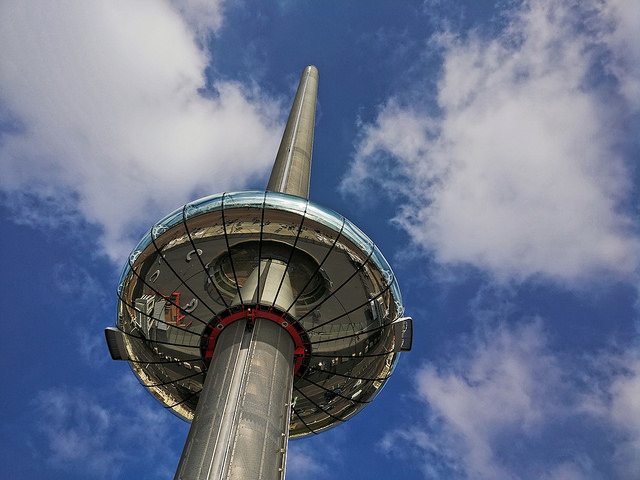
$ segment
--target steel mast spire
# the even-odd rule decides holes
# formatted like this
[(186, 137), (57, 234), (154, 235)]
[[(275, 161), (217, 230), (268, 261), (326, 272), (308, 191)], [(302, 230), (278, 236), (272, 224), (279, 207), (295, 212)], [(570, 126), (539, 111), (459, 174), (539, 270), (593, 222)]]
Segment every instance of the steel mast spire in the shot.
[(310, 174), (314, 133), (316, 102), (318, 83), (318, 71), (315, 66), (307, 66), (303, 71), (301, 78), (288, 119), (267, 187), (267, 190), (290, 194), (309, 199)]
[(345, 217), (308, 200), (318, 78), (315, 66), (304, 68), (266, 190), (223, 193), (198, 199), (180, 207), (155, 224), (132, 251), (118, 283), (117, 325), (104, 330), (113, 360), (126, 360), (145, 388), (169, 410), (192, 423), (175, 476), (176, 480), (284, 479), (288, 438), (316, 434), (348, 420), (371, 402), (389, 378), (401, 352), (411, 349), (412, 320), (405, 316), (398, 283), (389, 264), (371, 240)]
[[(197, 408), (176, 475), (175, 480), (214, 480), (255, 478), (276, 480), (284, 478), (293, 385), (295, 344), (288, 332), (266, 317), (266, 313), (255, 309), (251, 323), (236, 322), (226, 327), (219, 337), (216, 355), (210, 365)], [(267, 189), (308, 199), (318, 77), (318, 70), (311, 65), (304, 69), (276, 158)], [(281, 307), (283, 311), (295, 301), (286, 262), (273, 258), (265, 258), (260, 260), (232, 302), (232, 307), (249, 302), (254, 305)]]

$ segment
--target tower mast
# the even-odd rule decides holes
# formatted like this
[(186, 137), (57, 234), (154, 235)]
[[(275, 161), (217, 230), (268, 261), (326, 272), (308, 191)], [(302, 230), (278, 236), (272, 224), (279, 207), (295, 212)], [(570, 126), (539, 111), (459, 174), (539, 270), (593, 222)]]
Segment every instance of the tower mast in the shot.
[[(195, 414), (174, 480), (213, 480), (258, 478), (268, 480), (284, 479), (294, 372), (294, 342), (288, 332), (266, 316), (267, 312), (255, 309), (251, 321), (233, 323), (224, 329), (217, 340), (216, 353), (209, 367)], [(313, 66), (307, 66), (303, 72), (268, 184), (267, 189), (308, 199), (318, 77), (318, 70)], [(232, 306), (249, 302), (257, 306), (284, 306), (283, 311), (294, 300), (287, 264), (281, 260), (264, 258), (259, 262), (232, 302)]]
[(140, 381), (165, 407), (192, 424), (175, 475), (175, 480), (284, 479), (288, 438), (320, 433), (351, 418), (372, 401), (390, 376), (401, 352), (411, 349), (412, 321), (404, 313), (399, 287), (389, 264), (371, 240), (345, 217), (308, 201), (318, 76), (315, 66), (304, 68), (266, 191), (248, 191), (210, 195), (180, 207), (155, 224), (133, 250), (121, 276), (117, 291), (119, 297), (116, 326), (104, 329), (112, 359), (126, 360)]
[(318, 81), (318, 71), (315, 66), (307, 66), (303, 71), (272, 171), (267, 186), (267, 190), (290, 194), (309, 199), (310, 172), (311, 166)]

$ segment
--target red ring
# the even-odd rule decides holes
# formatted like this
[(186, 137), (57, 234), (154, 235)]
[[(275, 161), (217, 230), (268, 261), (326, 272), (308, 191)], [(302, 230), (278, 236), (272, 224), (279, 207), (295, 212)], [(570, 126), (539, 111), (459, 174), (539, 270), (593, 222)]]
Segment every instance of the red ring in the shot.
[(205, 362), (209, 363), (213, 355), (218, 337), (225, 327), (235, 321), (244, 319), (254, 323), (256, 318), (261, 318), (273, 321), (285, 329), (291, 336), (294, 341), (295, 346), (294, 351), (294, 371), (295, 375), (301, 375), (306, 368), (308, 362), (303, 362), (310, 357), (310, 346), (308, 338), (302, 326), (293, 318), (286, 313), (280, 312), (272, 308), (266, 310), (259, 306), (250, 307), (243, 305), (239, 311), (227, 310), (217, 316), (218, 322), (212, 323), (207, 330), (206, 328), (203, 336), (206, 343), (203, 348), (203, 355)]

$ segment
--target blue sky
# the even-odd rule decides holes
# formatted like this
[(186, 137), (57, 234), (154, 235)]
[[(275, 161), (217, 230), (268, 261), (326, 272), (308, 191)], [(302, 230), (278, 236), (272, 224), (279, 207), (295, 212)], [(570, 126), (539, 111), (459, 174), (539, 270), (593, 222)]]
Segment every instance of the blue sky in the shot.
[(4, 376), (0, 465), (2, 478), (172, 479), (189, 426), (167, 412), (140, 387), (126, 364), (109, 360), (102, 329), (115, 323), (116, 280), (130, 250), (153, 223), (183, 203), (210, 193), (264, 187), (303, 66), (316, 64), (320, 78), (310, 199), (345, 214), (375, 241), (393, 266), (415, 327), (414, 350), (402, 356), (393, 377), (374, 403), (346, 424), (318, 436), (290, 442), (288, 479), (629, 479), (640, 479), (639, 221), (640, 3), (630, 0), (414, 2), (166, 1), (0, 2), (0, 208), (5, 332), (0, 338)]

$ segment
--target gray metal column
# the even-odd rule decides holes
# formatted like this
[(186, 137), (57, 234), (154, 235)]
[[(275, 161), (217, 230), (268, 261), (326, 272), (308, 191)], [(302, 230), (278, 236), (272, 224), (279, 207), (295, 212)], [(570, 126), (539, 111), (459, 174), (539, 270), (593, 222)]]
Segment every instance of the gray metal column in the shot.
[(212, 360), (185, 445), (175, 478), (187, 480), (252, 479), (279, 480), (284, 478), (293, 377), (294, 343), (288, 332), (271, 320), (257, 318), (253, 329), (247, 329), (245, 321), (237, 321), (226, 327), (219, 337), (215, 354)]
[(253, 338), (249, 351), (249, 363), (246, 373), (246, 381), (238, 414), (235, 441), (231, 447), (229, 462), (229, 475), (225, 478), (241, 480), (252, 479), (284, 479), (293, 381), (294, 349), (294, 341), (286, 330), (271, 320), (257, 318), (253, 331)]
[[(258, 317), (252, 327), (248, 327), (246, 321), (238, 320), (225, 327), (219, 336), (175, 477), (176, 480), (195, 480), (250, 479), (279, 480), (284, 478), (292, 395), (295, 344), (289, 333), (274, 321)], [(267, 187), (270, 190), (308, 198), (318, 78), (318, 71), (313, 65), (304, 69)], [(238, 305), (241, 301), (286, 309), (294, 299), (286, 263), (273, 259), (263, 259), (247, 280), (231, 305)], [(295, 317), (295, 309), (288, 312)]]
[[(257, 317), (252, 327), (243, 320), (238, 320), (230, 324), (220, 333), (176, 474), (175, 479), (192, 480), (251, 479), (280, 480), (284, 478), (294, 372), (294, 341), (285, 329), (273, 321)], [(293, 298), (285, 264), (264, 259), (260, 270), (256, 269), (242, 288), (242, 298), (258, 300), (263, 305), (273, 305), (277, 285), (283, 280), (279, 298)], [(264, 281), (261, 285), (258, 276)]]
[(267, 187), (268, 190), (291, 194), (308, 199), (309, 195), (310, 173), (314, 133), (316, 102), (318, 82), (318, 70), (313, 66), (307, 66), (303, 72), (288, 119)]

